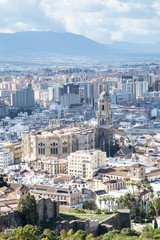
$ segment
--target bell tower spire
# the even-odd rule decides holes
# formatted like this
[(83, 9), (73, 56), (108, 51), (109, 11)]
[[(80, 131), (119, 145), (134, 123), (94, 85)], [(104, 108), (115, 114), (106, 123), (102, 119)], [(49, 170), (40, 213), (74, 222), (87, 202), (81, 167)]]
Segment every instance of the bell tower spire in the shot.
[(109, 146), (113, 139), (113, 124), (112, 115), (111, 104), (111, 100), (109, 94), (109, 89), (108, 84), (104, 84), (103, 86), (103, 90), (104, 90), (100, 95), (98, 102), (97, 121), (97, 133), (98, 131), (97, 138), (97, 148), (102, 149), (100, 150), (104, 151), (108, 152), (108, 144)]

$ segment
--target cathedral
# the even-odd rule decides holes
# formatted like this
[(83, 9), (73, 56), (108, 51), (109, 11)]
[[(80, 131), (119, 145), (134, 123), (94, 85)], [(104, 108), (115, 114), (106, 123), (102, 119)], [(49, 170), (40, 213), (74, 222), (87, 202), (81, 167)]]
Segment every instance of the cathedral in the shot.
[(97, 130), (95, 142), (95, 146), (96, 148), (106, 152), (110, 155), (110, 147), (113, 141), (113, 123), (111, 107), (111, 100), (109, 94), (108, 86), (107, 85), (107, 90), (104, 90), (100, 95), (98, 102), (97, 122)]
[(97, 121), (97, 125), (94, 127), (90, 125), (86, 124), (78, 123), (76, 126), (70, 125), (67, 127), (56, 128), (52, 130), (43, 131), (39, 131), (23, 132), (22, 135), (22, 157), (23, 161), (34, 161), (40, 159), (44, 157), (53, 157), (62, 158), (68, 156), (72, 152), (74, 152), (78, 150), (82, 150), (99, 149), (105, 152), (110, 156), (110, 148), (112, 144), (113, 140), (113, 125), (112, 120), (111, 101), (109, 95), (108, 86), (106, 91), (105, 89), (100, 95), (98, 102)]

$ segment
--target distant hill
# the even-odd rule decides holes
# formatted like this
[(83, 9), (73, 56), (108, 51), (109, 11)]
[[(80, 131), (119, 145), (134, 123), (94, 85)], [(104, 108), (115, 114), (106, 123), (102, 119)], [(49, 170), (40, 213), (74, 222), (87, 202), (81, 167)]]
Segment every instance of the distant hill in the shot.
[(128, 56), (136, 54), (160, 54), (160, 49), (159, 45), (137, 44), (130, 43), (126, 42), (115, 42), (111, 44), (105, 45), (92, 40), (80, 35), (69, 33), (42, 32), (19, 32), (14, 34), (4, 33), (0, 33), (0, 56), (20, 55), (24, 56), (25, 55), (36, 55), (39, 57), (45, 54), (58, 54), (72, 56), (90, 56), (88, 57), (95, 56), (99, 57), (120, 56)]
[(70, 33), (66, 33), (44, 32), (19, 32), (12, 34), (0, 33), (0, 54), (34, 54), (38, 54), (38, 55), (47, 53), (49, 54), (51, 53), (67, 55), (76, 55), (80, 56), (87, 55), (85, 56), (98, 55), (103, 55), (106, 50), (106, 46), (89, 39), (83, 36)]

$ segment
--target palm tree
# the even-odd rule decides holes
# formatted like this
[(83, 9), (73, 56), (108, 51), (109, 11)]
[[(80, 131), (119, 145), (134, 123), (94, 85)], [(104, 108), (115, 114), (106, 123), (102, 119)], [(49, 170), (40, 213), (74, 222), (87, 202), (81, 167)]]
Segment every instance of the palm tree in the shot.
[(138, 188), (138, 192), (140, 195), (141, 183), (142, 182), (137, 182), (136, 185), (136, 187)]
[(110, 198), (111, 203), (112, 207), (112, 211), (113, 209), (113, 204), (115, 200), (115, 197), (111, 195)]
[(133, 181), (132, 180), (131, 184), (133, 192), (133, 196), (134, 194), (134, 190), (135, 182)]
[(102, 196), (101, 196), (97, 199), (99, 200), (100, 208), (101, 210), (101, 204), (103, 200)]
[(148, 187), (147, 187), (150, 192), (153, 193), (153, 191), (154, 191), (152, 186), (149, 184)]
[(135, 199), (136, 199), (136, 203), (139, 207), (141, 204), (141, 198), (139, 194)]
[(117, 197), (118, 209), (120, 204), (121, 209), (122, 207), (123, 209), (123, 204), (122, 206), (123, 200), (123, 196), (121, 195), (118, 199)]
[(153, 201), (153, 206), (156, 212), (156, 216), (158, 217), (160, 209), (160, 199), (158, 198)]
[(159, 199), (160, 196), (160, 191), (157, 191), (157, 195)]
[(106, 200), (108, 203), (108, 207), (110, 211), (110, 204), (111, 198), (109, 194), (107, 197), (106, 195)]
[(102, 198), (104, 202), (106, 208), (107, 196), (103, 196), (103, 198)]
[(153, 202), (154, 195), (151, 191), (150, 196), (150, 198)]

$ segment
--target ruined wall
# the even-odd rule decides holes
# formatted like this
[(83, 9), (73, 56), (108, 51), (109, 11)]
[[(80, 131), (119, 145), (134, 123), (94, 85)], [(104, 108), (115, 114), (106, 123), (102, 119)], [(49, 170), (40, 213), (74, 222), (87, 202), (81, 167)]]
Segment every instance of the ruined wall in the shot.
[(54, 224), (53, 229), (57, 235), (60, 235), (60, 231), (63, 229), (65, 229), (65, 231), (70, 231), (68, 230), (73, 229), (74, 233), (75, 232), (79, 230), (82, 230), (87, 232), (87, 234), (93, 233), (95, 237), (96, 236), (98, 235), (98, 230), (99, 222), (96, 220), (80, 219), (77, 220), (69, 221), (56, 222), (58, 223)]
[(23, 225), (24, 222), (23, 221), (22, 215), (17, 211), (12, 211), (14, 212), (0, 213), (0, 232), (3, 231), (3, 230), (8, 228), (9, 229), (13, 229), (18, 227), (19, 226)]
[(114, 229), (121, 230), (124, 228), (129, 228), (131, 227), (131, 223), (130, 210), (118, 210), (118, 212), (107, 219), (99, 224), (99, 234), (103, 234)]
[(39, 217), (39, 222), (45, 222), (52, 218), (57, 218), (59, 215), (59, 203), (56, 201), (54, 201), (49, 198), (45, 199), (46, 198), (44, 198), (40, 199), (37, 203), (37, 210)]
[[(59, 215), (59, 203), (55, 201), (53, 201), (49, 198), (47, 199), (43, 198), (38, 201), (37, 202), (37, 209), (39, 217), (39, 223), (41, 222), (45, 222), (52, 218), (57, 218)], [(0, 232), (7, 228), (9, 229), (13, 229), (18, 227), (19, 226), (23, 226), (24, 222), (21, 214), (17, 211), (14, 211), (10, 212), (0, 212)]]
[(120, 230), (124, 228), (130, 228), (131, 226), (130, 211), (128, 210), (121, 210), (119, 211), (100, 223), (97, 220), (81, 219), (74, 220), (69, 222), (69, 221), (56, 222), (53, 227), (53, 230), (57, 233), (55, 234), (60, 235), (60, 231), (63, 229), (67, 230), (68, 232), (71, 228), (75, 232), (79, 230), (83, 230), (87, 232), (87, 234), (93, 233), (95, 237), (96, 236), (97, 236), (105, 233), (114, 229)]

